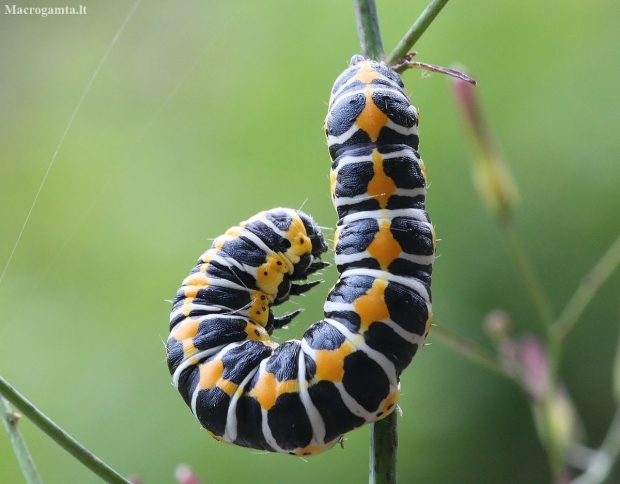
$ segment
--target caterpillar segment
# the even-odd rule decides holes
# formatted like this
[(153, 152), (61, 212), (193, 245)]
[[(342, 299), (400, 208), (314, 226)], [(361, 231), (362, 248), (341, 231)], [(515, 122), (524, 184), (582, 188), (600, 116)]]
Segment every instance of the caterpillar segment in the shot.
[(424, 208), (426, 181), (424, 166), (418, 154), (417, 112), (411, 105), (399, 76), (385, 65), (354, 57), (349, 68), (335, 81), (325, 127), (332, 164), (331, 191), (339, 219), (334, 241), (336, 265), (341, 276), (329, 293), (324, 308), (325, 318), (309, 327), (301, 339), (278, 344), (270, 340), (271, 333), (291, 321), (299, 311), (277, 318), (271, 308), (309, 290), (321, 281), (305, 282), (306, 278), (328, 265), (319, 259), (328, 248), (316, 223), (302, 212), (281, 208), (262, 212), (217, 238), (183, 283), (176, 296), (170, 318), (170, 335), (167, 345), (168, 364), (175, 386), (201, 423), (216, 440), (251, 448), (302, 456), (316, 455), (334, 446), (346, 432), (389, 415), (396, 407), (399, 393), (399, 378), (427, 336), (432, 318), (430, 284), (436, 237)]
[(330, 98), (328, 114), (324, 125), (332, 166), (330, 177), (332, 198), (339, 217), (334, 244), (336, 265), (340, 275), (339, 281), (329, 294), (324, 309), (328, 321), (339, 323), (342, 330), (348, 331), (347, 340), (352, 341), (374, 371), (355, 369), (369, 409), (375, 409), (375, 418), (383, 418), (394, 409), (398, 396), (399, 378), (427, 337), (431, 326), (432, 316), (430, 284), (436, 246), (436, 235), (425, 208), (427, 182), (425, 166), (419, 155), (418, 112), (411, 104), (399, 75), (384, 64), (354, 56), (350, 66), (335, 82)]

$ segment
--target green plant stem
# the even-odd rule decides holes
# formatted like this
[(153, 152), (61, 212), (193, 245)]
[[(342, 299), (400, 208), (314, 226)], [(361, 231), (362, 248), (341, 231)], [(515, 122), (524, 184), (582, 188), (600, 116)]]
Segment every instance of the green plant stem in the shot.
[(448, 1), (449, 0), (432, 0), (431, 2), (416, 21), (414, 23), (406, 34), (391, 53), (387, 56), (386, 63), (388, 65), (392, 65), (396, 64), (398, 60), (403, 58), (412, 48)]
[(552, 333), (555, 338), (559, 340), (564, 339), (576, 323), (600, 287), (614, 271), (620, 263), (620, 237), (619, 235), (602, 257), (594, 267), (582, 280), (577, 289), (552, 327)]
[(489, 351), (483, 348), (476, 343), (453, 332), (442, 326), (434, 326), (431, 331), (431, 335), (441, 343), (460, 354), (470, 361), (479, 365), (487, 369), (500, 376), (507, 378), (521, 388), (521, 384), (516, 378), (501, 367), (495, 355)]
[[(387, 418), (371, 424), (369, 484), (397, 484), (397, 455), (398, 443), (395, 410)], [(377, 60), (383, 59), (384, 53), (376, 7), (374, 0), (354, 0), (354, 5), (358, 34), (362, 55), (366, 58)]]
[(501, 225), (506, 235), (517, 268), (529, 293), (545, 332), (549, 330), (554, 321), (553, 312), (540, 282), (536, 274), (532, 263), (525, 251), (516, 233), (512, 222), (508, 220)]
[(398, 409), (395, 409), (392, 413), (383, 419), (372, 424), (370, 432), (370, 447), (371, 451), (370, 456), (369, 484), (393, 484), (397, 482), (397, 456), (398, 440), (397, 427)]
[(376, 60), (380, 60), (384, 55), (384, 50), (380, 30), (376, 6), (374, 0), (354, 0), (354, 7), (356, 19), (358, 35), (360, 43), (361, 52), (364, 57)]
[(104, 481), (111, 484), (129, 484), (131, 483), (84, 447), (52, 421), (31, 403), (0, 376), (0, 394), (4, 396), (11, 404), (30, 420), (46, 434)]
[(553, 312), (551, 306), (544, 290), (537, 276), (533, 265), (521, 243), (515, 231), (512, 220), (509, 218), (501, 221), (501, 225), (507, 238), (512, 255), (516, 266), (523, 280), (525, 286), (534, 305), (546, 339), (547, 348), (550, 359), (550, 369), (552, 381), (556, 381), (562, 353), (562, 346), (557, 338), (553, 337), (552, 332), (554, 320)]
[(620, 453), (620, 408), (617, 408), (614, 417), (602, 444), (591, 460), (586, 471), (580, 476), (572, 481), (571, 484), (600, 484), (606, 480), (613, 467), (613, 464)]
[(41, 484), (41, 479), (33, 460), (29, 452), (25, 441), (19, 429), (18, 425), (19, 415), (15, 413), (8, 401), (0, 395), (0, 418), (3, 422), (23, 474), (27, 484)]

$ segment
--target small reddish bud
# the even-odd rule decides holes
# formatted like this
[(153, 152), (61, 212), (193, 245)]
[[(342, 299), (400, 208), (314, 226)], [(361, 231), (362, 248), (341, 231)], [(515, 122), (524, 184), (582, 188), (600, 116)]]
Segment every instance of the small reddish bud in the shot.
[(494, 141), (473, 86), (469, 83), (458, 78), (452, 78), (452, 86), (457, 106), (461, 111), (477, 153), (473, 167), (473, 174), (474, 184), (482, 200), (492, 212), (501, 220), (509, 218), (518, 199), (518, 191), (510, 171)]
[(202, 484), (202, 482), (189, 466), (184, 464), (180, 464), (177, 468), (175, 472), (175, 478), (179, 484)]

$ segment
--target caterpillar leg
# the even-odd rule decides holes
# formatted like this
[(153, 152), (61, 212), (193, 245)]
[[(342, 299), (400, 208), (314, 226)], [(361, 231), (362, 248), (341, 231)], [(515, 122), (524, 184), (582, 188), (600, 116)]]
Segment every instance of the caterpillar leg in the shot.
[(280, 329), (285, 326), (289, 324), (293, 319), (303, 311), (303, 309), (299, 309), (292, 312), (279, 317), (274, 317), (273, 322), (273, 329)]

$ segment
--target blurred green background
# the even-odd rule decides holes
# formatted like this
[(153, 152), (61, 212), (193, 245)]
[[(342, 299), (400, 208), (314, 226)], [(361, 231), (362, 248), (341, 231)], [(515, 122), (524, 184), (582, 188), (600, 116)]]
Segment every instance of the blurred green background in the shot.
[[(208, 483), (366, 483), (368, 428), (348, 434), (346, 446), (307, 460), (234, 448), (215, 442), (199, 426), (170, 383), (163, 344), (167, 336), (169, 302), (180, 283), (212, 238), (258, 211), (278, 206), (303, 207), (332, 235), (336, 219), (328, 193), (329, 160), (321, 128), (332, 83), (359, 49), (351, 1), (215, 1), (159, 2), (143, 0), (110, 51), (66, 135), (0, 287), (0, 374), (79, 440), (123, 474), (139, 474), (146, 484), (173, 482), (173, 469), (181, 462), (190, 464)], [(450, 2), (416, 46), (420, 60), (440, 65), (465, 64), (479, 83), (478, 93), (515, 176), (522, 196), (515, 223), (557, 313), (620, 231), (620, 27), (620, 3), (615, 0), (503, 2), (472, 0)], [(4, 268), (65, 129), (91, 77), (132, 6), (128, 1), (83, 2), (89, 12), (83, 16), (0, 15), (0, 268)], [(515, 387), (442, 346), (431, 334), (430, 342), (403, 376), (400, 427), (400, 483), (549, 483), (546, 457), (535, 432), (526, 398)], [(481, 322), (490, 309), (508, 310), (519, 332), (539, 332), (538, 320), (496, 225), (471, 185), (471, 149), (444, 75), (424, 76), (416, 69), (403, 77), (421, 116), (421, 149), (431, 183), (427, 207), (441, 239), (433, 282), (435, 322), (491, 348)], [(599, 446), (614, 412), (611, 382), (619, 315), (620, 274), (611, 276), (568, 339), (562, 374), (584, 423), (587, 445)], [(25, 420), (20, 424), (45, 483), (100, 482)], [(426, 1), (378, 1), (384, 44), (389, 51), (426, 6)], [(332, 267), (323, 275), (327, 282), (302, 301), (306, 310), (290, 329), (277, 334), (281, 341), (298, 336), (321, 315), (325, 294), (338, 275)], [(7, 437), (0, 434), (0, 483), (23, 482)], [(51, 6), (35, 0), (23, 6)]]

